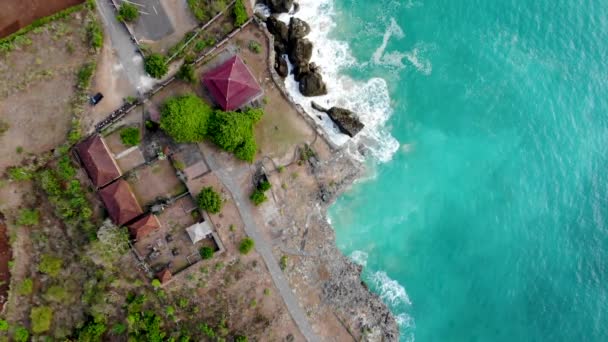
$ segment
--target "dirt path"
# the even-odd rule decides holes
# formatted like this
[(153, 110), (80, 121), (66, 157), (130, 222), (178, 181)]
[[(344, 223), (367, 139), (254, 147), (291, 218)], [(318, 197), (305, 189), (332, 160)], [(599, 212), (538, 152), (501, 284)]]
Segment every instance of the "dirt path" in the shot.
[(9, 262), (12, 258), (12, 255), (8, 239), (7, 228), (4, 221), (4, 216), (0, 212), (0, 311), (4, 310), (4, 305), (7, 299), (8, 292), (10, 281), (10, 275)]

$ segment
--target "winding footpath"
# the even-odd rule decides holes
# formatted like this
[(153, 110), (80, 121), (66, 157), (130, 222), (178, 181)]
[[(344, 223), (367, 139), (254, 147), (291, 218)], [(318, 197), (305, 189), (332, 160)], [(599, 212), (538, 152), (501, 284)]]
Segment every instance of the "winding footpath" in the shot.
[(275, 285), (278, 289), (292, 318), (307, 341), (313, 342), (320, 340), (314, 333), (305, 313), (300, 306), (274, 256), (270, 245), (259, 231), (252, 215), (254, 208), (240, 186), (234, 183), (234, 179), (242, 179), (245, 175), (246, 169), (240, 167), (236, 170), (221, 168), (213, 156), (209, 153), (203, 152), (204, 157), (210, 169), (217, 175), (220, 180), (233, 196), (238, 210), (244, 223), (245, 232), (255, 241), (255, 248), (262, 257), (267, 266)]

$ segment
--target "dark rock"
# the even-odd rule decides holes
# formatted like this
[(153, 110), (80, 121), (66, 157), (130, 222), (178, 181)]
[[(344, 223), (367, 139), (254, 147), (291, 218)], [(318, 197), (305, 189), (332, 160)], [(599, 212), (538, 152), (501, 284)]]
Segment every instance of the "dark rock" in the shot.
[(284, 43), (279, 40), (275, 40), (274, 43), (274, 49), (277, 55), (283, 55), (287, 54), (288, 50), (288, 47)]
[(319, 70), (315, 70), (307, 73), (302, 76), (299, 82), (299, 89), (302, 94), (307, 97), (314, 96), (318, 96), (327, 94), (327, 88), (322, 78), (322, 75), (317, 71)]
[(287, 62), (281, 55), (277, 54), (275, 56), (275, 63), (274, 67), (277, 72), (277, 74), (283, 78), (287, 77), (288, 75), (288, 67)]
[(307, 38), (298, 39), (290, 42), (289, 60), (290, 60), (292, 64), (296, 65), (307, 64), (310, 60), (312, 56), (313, 49), (313, 45)]
[(309, 34), (311, 30), (309, 25), (304, 21), (298, 18), (292, 17), (289, 24), (288, 30), (288, 34), (290, 42), (304, 37)]
[(360, 122), (360, 121), (352, 111), (342, 108), (337, 107), (333, 107), (328, 110), (313, 101), (310, 105), (316, 110), (327, 113), (331, 120), (337, 125), (341, 132), (351, 137), (353, 137), (364, 128), (364, 124)]
[(289, 41), (289, 29), (287, 25), (283, 22), (277, 19), (276, 17), (271, 15), (266, 20), (266, 25), (269, 32), (275, 37), (275, 41), (280, 41), (282, 44), (287, 45)]
[(266, 0), (265, 2), (267, 6), (268, 6), (272, 13), (284, 13), (289, 12), (289, 11), (292, 7), (294, 2), (293, 0)]
[(294, 14), (298, 12), (300, 8), (300, 4), (299, 3), (294, 1), (293, 5), (294, 7), (293, 12)]
[(310, 65), (306, 63), (304, 64), (295, 65), (293, 69), (294, 79), (299, 82), (302, 78), (302, 77), (310, 72)]

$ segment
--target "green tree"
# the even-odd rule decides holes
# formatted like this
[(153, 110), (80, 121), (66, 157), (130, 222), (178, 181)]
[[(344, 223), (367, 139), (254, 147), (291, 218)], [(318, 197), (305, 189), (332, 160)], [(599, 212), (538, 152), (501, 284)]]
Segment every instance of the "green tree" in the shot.
[(128, 127), (121, 130), (120, 135), (122, 143), (126, 146), (135, 146), (139, 144), (140, 142), (140, 129), (136, 127)]
[(118, 13), (118, 17), (117, 15), (118, 20), (125, 22), (132, 22), (136, 20), (139, 16), (139, 12), (136, 6), (132, 4), (126, 2), (122, 2), (121, 6), (119, 8)]
[(16, 222), (18, 225), (25, 226), (33, 226), (38, 224), (39, 222), (39, 214), (38, 210), (34, 209), (23, 209), (19, 211), (19, 214)]
[(160, 288), (162, 284), (161, 284), (160, 280), (156, 279), (153, 279), (151, 283), (152, 286), (156, 289)]
[(33, 280), (30, 278), (26, 278), (18, 285), (17, 289), (17, 293), (20, 295), (26, 296), (31, 294), (33, 290)]
[(245, 5), (244, 6), (243, 0), (236, 0), (235, 4), (233, 8), (234, 24), (239, 27), (245, 23), (247, 21), (248, 17)]
[(194, 67), (190, 64), (188, 63), (184, 63), (180, 68), (176, 75), (177, 78), (186, 82), (190, 83), (194, 83), (196, 79)]
[(259, 189), (255, 189), (251, 195), (250, 198), (252, 202), (253, 202), (255, 206), (258, 206), (263, 203), (267, 200), (267, 196), (264, 193), (264, 192)]
[(252, 162), (257, 151), (257, 146), (253, 132), (253, 126), (259, 119), (259, 111), (247, 112), (244, 113), (231, 111), (226, 112), (217, 110), (219, 111), (215, 111), (210, 121), (208, 133), (212, 141), (221, 148), (229, 152), (234, 153), (237, 158), (247, 161)]
[(36, 307), (32, 308), (30, 315), (32, 331), (36, 334), (40, 334), (49, 330), (52, 322), (53, 315), (53, 311), (50, 307), (46, 306)]
[(202, 247), (200, 250), (201, 259), (206, 260), (213, 258), (214, 252), (214, 250), (210, 247)]
[(255, 244), (253, 239), (247, 237), (242, 240), (241, 241), (239, 245), (239, 252), (244, 255), (249, 253), (253, 248)]
[(270, 188), (271, 190), (271, 184), (268, 180), (264, 180), (258, 184), (258, 189), (264, 192), (269, 190)]
[(235, 337), (235, 342), (248, 342), (248, 338), (245, 336), (239, 335)]
[(146, 57), (144, 64), (144, 68), (147, 73), (151, 76), (155, 78), (162, 78), (168, 71), (168, 67), (166, 62), (166, 57), (160, 54), (155, 53)]
[(38, 270), (43, 273), (50, 275), (52, 277), (56, 277), (61, 270), (63, 264), (63, 260), (61, 258), (55, 257), (51, 255), (46, 254), (41, 257), (41, 260), (38, 266)]
[(107, 327), (105, 323), (105, 319), (102, 317), (96, 317), (92, 320), (90, 320), (78, 331), (78, 342), (101, 342), (103, 335), (107, 329)]
[(29, 338), (29, 332), (26, 328), (22, 327), (17, 327), (14, 332), (13, 337), (15, 341), (16, 342), (27, 342)]
[(9, 325), (7, 321), (3, 319), (0, 319), (0, 331), (8, 331), (9, 327)]
[(196, 95), (189, 94), (169, 99), (163, 106), (161, 113), (160, 127), (177, 142), (199, 142), (203, 140), (207, 132), (209, 119), (213, 110)]
[(44, 295), (44, 298), (50, 302), (63, 303), (67, 300), (68, 300), (68, 294), (65, 288), (61, 286), (57, 285), (53, 285), (48, 288)]
[(200, 208), (210, 213), (215, 214), (219, 213), (221, 210), (223, 205), (221, 197), (212, 187), (204, 187), (197, 197), (197, 203)]

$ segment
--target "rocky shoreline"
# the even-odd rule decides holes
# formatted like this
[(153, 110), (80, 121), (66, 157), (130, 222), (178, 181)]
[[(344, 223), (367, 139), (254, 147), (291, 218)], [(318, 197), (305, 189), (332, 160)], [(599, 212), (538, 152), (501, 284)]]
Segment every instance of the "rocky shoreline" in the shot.
[[(280, 212), (290, 213), (291, 228), (280, 230), (283, 247), (274, 252), (276, 256), (285, 255), (285, 248), (302, 252), (288, 276), (296, 294), (309, 313), (312, 324), (324, 318), (322, 307), (328, 307), (355, 340), (378, 341), (399, 341), (398, 326), (394, 316), (378, 296), (370, 291), (361, 278), (362, 267), (354, 263), (339, 250), (336, 244), (334, 231), (327, 219), (327, 208), (363, 174), (364, 166), (345, 151), (333, 145), (319, 126), (299, 105), (292, 102), (301, 114), (324, 139), (331, 152), (324, 157), (318, 154), (307, 158), (307, 177), (312, 178), (312, 184), (276, 191), (281, 203)], [(308, 23), (292, 17), (288, 26), (272, 15), (264, 19), (273, 50), (269, 64), (273, 78), (286, 97), (291, 98), (280, 79), (288, 76), (287, 62), (282, 56), (286, 54), (294, 67), (293, 72), (303, 95), (320, 93), (324, 95), (327, 91), (318, 67), (310, 61), (313, 45), (305, 36), (311, 31)], [(343, 133), (353, 137), (364, 127), (354, 112), (336, 107), (326, 109), (314, 103), (313, 108), (327, 114)], [(274, 13), (285, 13), (299, 6), (291, 0), (263, 0), (267, 7)], [(320, 289), (321, 306), (311, 310), (307, 302), (306, 293), (311, 292), (309, 288)], [(321, 143), (317, 140), (313, 147)]]

